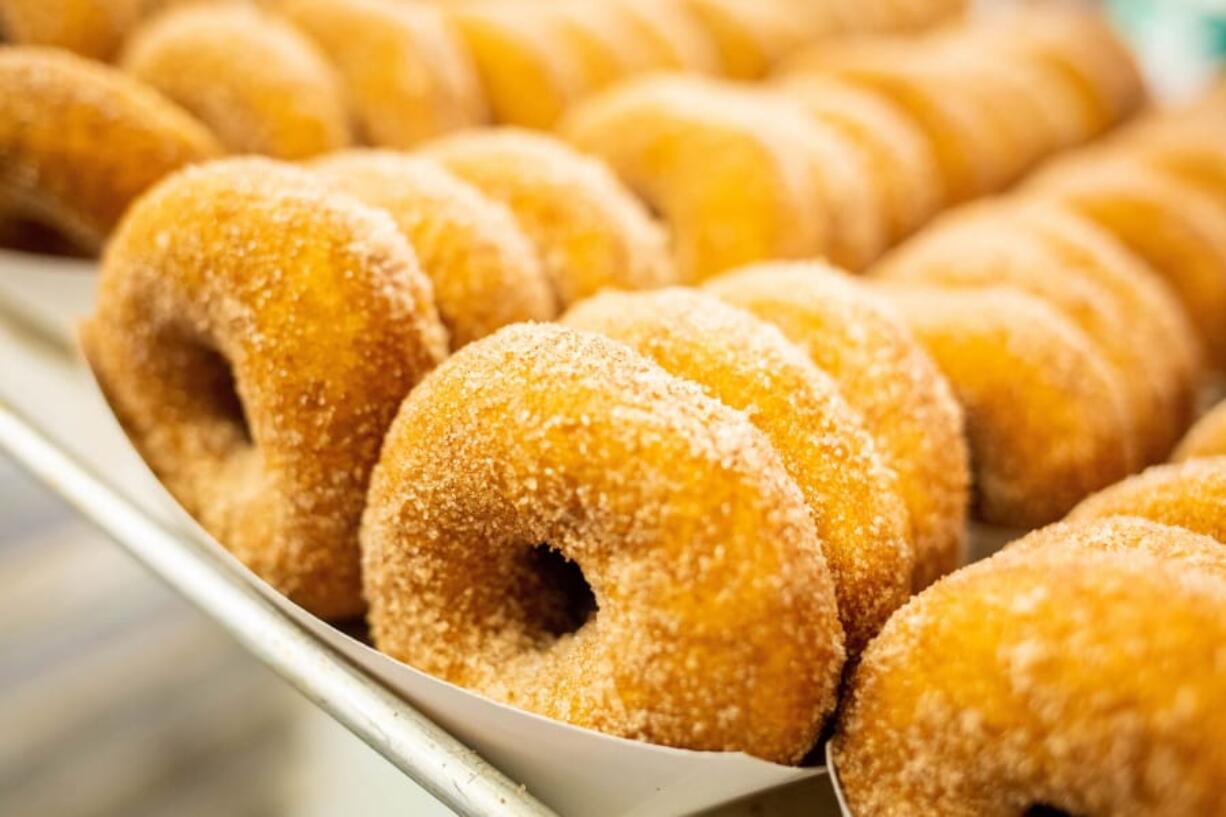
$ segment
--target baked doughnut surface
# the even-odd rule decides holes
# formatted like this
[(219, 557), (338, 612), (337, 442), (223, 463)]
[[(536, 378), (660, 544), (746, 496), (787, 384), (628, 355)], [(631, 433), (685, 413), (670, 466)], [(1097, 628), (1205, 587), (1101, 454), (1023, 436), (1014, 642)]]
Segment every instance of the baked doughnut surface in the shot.
[(777, 326), (787, 338), (806, 351), (817, 367), (833, 377), (846, 401), (861, 414), (888, 467), (899, 475), (899, 488), (910, 515), (916, 562), (914, 586), (919, 589), (957, 566), (963, 560), (969, 487), (969, 460), (964, 434), (963, 415), (945, 379), (906, 326), (878, 297), (849, 276), (819, 262), (756, 264), (709, 281), (704, 290)]
[(510, 128), (461, 133), (432, 143), (422, 151), (491, 198), (511, 208), (521, 228), (534, 243), (560, 305), (565, 306), (605, 288), (647, 289), (672, 283), (675, 276), (664, 231), (603, 164), (546, 135)]
[(533, 246), (521, 231), (508, 208), (491, 200), (432, 161), (390, 151), (356, 150), (336, 153), (313, 162), (312, 168), (330, 185), (389, 213), (413, 246), (423, 270), (434, 283), (434, 297), (454, 350), (511, 322), (552, 319), (556, 312), (553, 293)]
[(1205, 415), (1192, 427), (1176, 449), (1174, 459), (1181, 461), (1204, 457), (1226, 456), (1226, 401), (1219, 404)]
[[(551, 325), (517, 324), (460, 350), (413, 391), (394, 422), (375, 473), (362, 529), (364, 581), (376, 647), (419, 669), (529, 711), (612, 734), (692, 749), (739, 750), (780, 762), (796, 762), (811, 746), (833, 703), (844, 654), (833, 588), (802, 498), (771, 445), (743, 416), (612, 340)], [(578, 567), (591, 591), (569, 594), (559, 575)]]
[(446, 337), (412, 251), (387, 215), (332, 191), (306, 172), (258, 158), (209, 163), (168, 178), (133, 206), (110, 243), (101, 271), (96, 312), (83, 331), (85, 348), (97, 378), (134, 445), (182, 506), (235, 555), (289, 598), (321, 617), (338, 618), (362, 612), (357, 531), (368, 479), (385, 432), (404, 394), (445, 355)]
[(842, 788), (856, 817), (889, 817), (922, 814), (974, 817), (1052, 813), (1160, 816), (1221, 813), (1221, 781), (1226, 773), (1226, 715), (1219, 703), (1226, 694), (1226, 618), (1226, 549), (1207, 537), (1139, 520), (1119, 519), (1088, 526), (1055, 525), (983, 562), (939, 582), (897, 613), (867, 651), (855, 675), (833, 748)]
[(312, 43), (285, 21), (258, 8), (235, 4), (189, 5), (158, 16), (136, 30), (128, 40), (121, 57), (122, 68), (157, 89), (199, 119), (215, 133), (229, 152), (258, 154), (287, 159), (300, 159), (348, 146), (350, 139), (348, 116), (338, 78)]
[(184, 165), (212, 158), (221, 152), (216, 140), (206, 128), (154, 90), (113, 69), (52, 48), (4, 47), (0, 49), (0, 212), (21, 215), (62, 233), (85, 251), (96, 252), (128, 204), (153, 182)]
[(572, 307), (561, 320), (576, 329), (598, 332), (631, 346), (672, 374), (701, 384), (711, 396), (742, 412), (768, 437), (804, 496), (833, 577), (849, 654), (855, 655), (880, 628), (890, 614), (910, 596), (913, 556), (908, 514), (898, 491), (896, 474), (884, 465), (860, 416), (842, 399), (837, 385), (772, 325), (697, 291), (673, 288), (645, 293), (604, 293)]

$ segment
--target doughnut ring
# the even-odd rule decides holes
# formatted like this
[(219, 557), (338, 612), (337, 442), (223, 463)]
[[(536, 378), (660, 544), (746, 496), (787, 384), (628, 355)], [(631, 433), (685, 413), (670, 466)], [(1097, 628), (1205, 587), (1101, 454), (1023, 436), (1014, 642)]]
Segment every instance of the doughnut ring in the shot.
[(760, 264), (735, 271), (708, 282), (703, 289), (728, 303), (746, 310), (777, 327), (837, 383), (844, 399), (861, 415), (885, 463), (897, 474), (899, 490), (909, 513), (915, 556), (913, 588), (920, 589), (959, 565), (964, 557), (969, 468), (961, 411), (945, 379), (907, 328), (868, 290), (849, 277), (819, 262)]
[(1060, 518), (1085, 496), (1126, 476), (1139, 461), (1136, 437), (1121, 378), (1080, 330), (1042, 300), (1012, 288), (950, 289), (881, 284), (880, 290), (903, 317), (948, 379), (965, 412), (979, 517), (990, 524), (1033, 528)]
[(21, 45), (58, 47), (95, 60), (109, 60), (117, 51), (130, 28), (137, 22), (145, 11), (150, 0), (3, 0), (0, 4), (0, 30), (6, 40)]
[(592, 93), (646, 68), (649, 56), (627, 18), (605, 0), (597, 2), (563, 3), (540, 9), (548, 18), (556, 39), (557, 46), (565, 50), (572, 58), (582, 78), (581, 96)]
[(774, 64), (802, 42), (804, 31), (799, 13), (789, 14), (784, 3), (772, 2), (745, 3), (738, 0), (683, 0), (683, 7), (703, 28), (716, 49), (722, 74), (734, 79), (747, 80), (759, 79), (767, 75)]
[(482, 123), (487, 115), (475, 68), (459, 34), (444, 12), (427, 4), (386, 2), (382, 0), (276, 0), (276, 8), (317, 45), (339, 73), (358, 136), (364, 143), (397, 148), (410, 148), (430, 138)]
[(726, 405), (745, 412), (753, 424), (771, 441), (805, 498), (833, 579), (849, 655), (856, 655), (898, 607), (910, 597), (913, 556), (907, 512), (896, 486), (897, 476), (884, 465), (861, 418), (840, 396), (837, 385), (774, 327), (699, 291), (675, 288), (643, 293), (606, 292), (572, 307), (561, 321), (572, 328), (597, 332), (624, 343), (653, 360), (671, 374), (694, 381)]
[(130, 202), (157, 179), (186, 164), (214, 157), (221, 151), (210, 132), (155, 91), (113, 69), (58, 50), (32, 47), (7, 47), (0, 50), (0, 211), (48, 226), (88, 252), (96, 252)]
[(602, 163), (574, 151), (563, 142), (544, 135), (510, 128), (461, 133), (433, 143), (422, 151), (491, 198), (506, 204), (518, 219), (520, 227), (535, 244), (562, 307), (605, 288), (646, 289), (673, 283), (674, 275), (664, 231)]
[(160, 91), (210, 128), (229, 152), (262, 154), (285, 159), (299, 159), (346, 147), (350, 140), (348, 119), (338, 78), (310, 41), (281, 19), (248, 5), (189, 5), (158, 16), (135, 31), (125, 46), (120, 64), (128, 72)]
[(802, 497), (767, 439), (741, 415), (613, 340), (548, 324), (518, 324), (459, 350), (412, 391), (392, 426), (374, 474), (362, 528), (363, 574), (373, 638), (378, 649), (421, 670), (522, 709), (614, 735), (691, 749), (745, 752), (777, 762), (796, 762), (810, 749), (833, 706), (844, 655), (833, 586)]
[(83, 331), (84, 346), (97, 378), (135, 447), (182, 506), (251, 569), (295, 602), (318, 616), (337, 619), (362, 613), (357, 533), (369, 476), (385, 433), (407, 391), (446, 354), (446, 338), (412, 251), (387, 215), (327, 188), (307, 172), (261, 159), (234, 159), (189, 169), (158, 184), (131, 208), (109, 244), (101, 269), (96, 314)]
[(1131, 516), (1145, 518), (1164, 525), (1179, 527), (1213, 538), (1226, 546), (1226, 458), (1212, 457), (1173, 464), (1156, 466), (1116, 484), (1086, 499), (1069, 514), (1068, 521), (1075, 522), (1118, 516)]
[(328, 184), (390, 214), (414, 248), (422, 268), (433, 282), (435, 301), (454, 350), (511, 322), (552, 319), (556, 313), (553, 292), (537, 257), (536, 250), (520, 230), (513, 215), (503, 205), (490, 200), (434, 162), (391, 151), (357, 150), (333, 154), (313, 162), (312, 167)]
[(851, 681), (832, 749), (849, 810), (859, 817), (930, 814), (948, 817), (1033, 814), (1127, 814), (1148, 817), (1218, 813), (1226, 767), (1226, 712), (1219, 704), (1226, 694), (1226, 618), (1226, 549), (1207, 537), (1135, 519), (1119, 519), (1083, 526), (1061, 525), (1050, 527), (933, 586), (897, 613), (866, 652)]
[(1226, 400), (1205, 414), (1190, 430), (1176, 449), (1174, 456), (1175, 461), (1183, 461), (1196, 458), (1226, 456)]
[(1206, 194), (1140, 162), (1111, 157), (1089, 158), (1073, 156), (1039, 173), (1027, 186), (1033, 193), (1065, 203), (1118, 238), (1126, 247), (1144, 260), (1172, 286), (1197, 327), (1211, 359), (1219, 366), (1226, 365), (1226, 322), (1220, 318), (1226, 311), (1226, 208), (1221, 208)]
[(796, 74), (778, 86), (810, 115), (836, 129), (864, 154), (868, 173), (874, 184), (885, 219), (888, 236), (891, 243), (902, 239), (926, 221), (938, 209), (942, 193), (942, 183), (931, 146), (917, 126), (897, 108), (878, 96), (849, 84), (817, 74)]
[(667, 221), (672, 231), (676, 260), (683, 280), (699, 281), (732, 267), (760, 259), (805, 257), (817, 254), (829, 243), (828, 215), (818, 204), (822, 195), (809, 152), (794, 130), (763, 119), (761, 110), (747, 101), (747, 95), (698, 77), (660, 76), (625, 83), (575, 107), (559, 125), (560, 132), (582, 150), (602, 158), (622, 180)]
[[(980, 204), (959, 209), (945, 216), (880, 262), (872, 271), (875, 277), (896, 282), (965, 288), (1012, 286), (1048, 303), (1084, 332), (1115, 370), (1127, 393), (1129, 412), (1141, 442), (1145, 462), (1165, 460), (1189, 420), (1195, 389), (1191, 379), (1182, 380), (1159, 324), (1148, 317), (1148, 307), (1140, 311), (1126, 301), (1139, 295), (1131, 280), (1110, 277), (1110, 271), (1086, 272), (1027, 220), (1024, 206), (1005, 204)], [(1140, 334), (1151, 335), (1157, 344), (1137, 343)]]
[(708, 74), (718, 73), (719, 58), (714, 46), (698, 21), (685, 11), (678, 0), (613, 0), (612, 6), (624, 15), (648, 54), (649, 63), (659, 69), (685, 71)]

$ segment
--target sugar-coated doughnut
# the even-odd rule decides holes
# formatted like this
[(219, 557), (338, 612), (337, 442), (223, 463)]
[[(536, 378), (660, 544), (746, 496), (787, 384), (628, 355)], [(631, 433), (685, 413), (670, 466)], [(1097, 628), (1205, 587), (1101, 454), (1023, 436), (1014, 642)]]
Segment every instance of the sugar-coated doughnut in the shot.
[(745, 95), (699, 77), (659, 76), (628, 82), (575, 106), (558, 128), (576, 146), (605, 160), (622, 180), (670, 224), (679, 271), (684, 280), (699, 281), (732, 267), (762, 259), (810, 257), (828, 246), (829, 217), (821, 203), (822, 191), (814, 171), (814, 160), (795, 130), (772, 122)]
[[(883, 259), (871, 272), (884, 280), (956, 287), (1012, 286), (1042, 299), (1079, 327), (1112, 364), (1124, 388), (1146, 462), (1163, 461), (1190, 421), (1196, 383), (1172, 356), (1165, 326), (1149, 317), (1150, 305), (1137, 302), (1151, 291), (1119, 270), (1083, 264), (1063, 250), (1048, 230), (1059, 229), (1059, 208), (1001, 202), (970, 206), (951, 212)], [(1191, 328), (1185, 325), (1183, 337), (1190, 337)], [(1153, 342), (1137, 342), (1141, 336)]]
[(139, 20), (150, 0), (0, 0), (0, 30), (7, 41), (23, 45), (55, 47), (68, 50), (92, 59), (107, 60), (117, 51), (129, 29)]
[(899, 109), (880, 96), (821, 74), (798, 74), (787, 78), (780, 86), (782, 91), (797, 101), (808, 114), (837, 129), (865, 154), (867, 171), (876, 188), (890, 238), (896, 241), (910, 233), (930, 217), (939, 205), (942, 194), (942, 183), (931, 145), (917, 126)]
[(834, 703), (844, 652), (833, 587), (803, 499), (767, 439), (742, 415), (613, 340), (548, 324), (519, 324), (462, 348), (413, 390), (393, 424), (374, 475), (362, 529), (364, 585), (376, 647), (424, 671), (529, 711), (620, 736), (693, 749), (742, 751), (777, 762), (796, 762), (809, 750)]
[(378, 0), (274, 0), (278, 9), (319, 47), (336, 68), (345, 89), (357, 133), (365, 143), (381, 146), (407, 148), (444, 133), (480, 124), (487, 115), (474, 64), (458, 33), (442, 10), (424, 4)]
[(414, 248), (423, 271), (432, 279), (436, 304), (454, 350), (507, 324), (521, 321), (553, 319), (557, 311), (552, 290), (531, 242), (525, 237), (509, 210), (431, 161), (392, 151), (361, 150), (336, 153), (316, 161), (312, 166), (328, 184), (390, 213)]
[(848, 276), (818, 262), (760, 264), (729, 273), (707, 283), (703, 289), (776, 325), (785, 336), (805, 350), (818, 367), (833, 377), (846, 401), (862, 415), (886, 464), (899, 475), (899, 489), (910, 515), (915, 553), (914, 588), (921, 588), (958, 566), (964, 557), (969, 481), (968, 458), (961, 411), (939, 370), (903, 323), (874, 294)]
[(32, 47), (0, 47), (0, 212), (19, 215), (58, 230), (86, 251), (96, 251), (130, 202), (153, 182), (183, 165), (215, 157), (221, 149), (206, 128), (155, 91), (116, 70), (55, 49)]
[(549, 136), (510, 128), (458, 134), (431, 144), (424, 152), (490, 197), (507, 205), (517, 218), (523, 231), (533, 240), (562, 307), (605, 288), (645, 289), (672, 283), (675, 276), (664, 231), (604, 165)]
[(835, 764), (851, 812), (859, 817), (898, 817), (921, 814), (972, 817), (1032, 814), (1126, 814), (1147, 817), (1221, 813), (1221, 781), (1226, 774), (1226, 713), (1219, 704), (1226, 694), (1226, 548), (1204, 536), (1135, 519), (1116, 519), (1087, 526), (1055, 525), (933, 586), (897, 613), (866, 652), (852, 680), (833, 745)]
[(279, 17), (244, 4), (188, 5), (157, 16), (136, 30), (126, 44), (120, 60), (125, 70), (162, 92), (209, 127), (229, 152), (262, 154), (284, 159), (299, 159), (345, 147), (350, 141), (348, 116), (337, 76), (310, 41)]
[(683, 9), (684, 0), (611, 0), (611, 5), (626, 17), (632, 29), (637, 33), (643, 48), (648, 52), (649, 65), (666, 70), (682, 70), (713, 74), (719, 70), (719, 60), (717, 51), (700, 23)]
[(891, 613), (910, 597), (913, 557), (907, 511), (898, 492), (896, 474), (884, 465), (862, 419), (840, 395), (836, 384), (772, 325), (698, 291), (673, 288), (645, 293), (604, 293), (574, 306), (563, 318), (563, 323), (577, 329), (598, 332), (625, 343), (656, 362), (671, 374), (697, 382), (712, 396), (741, 411), (768, 437), (804, 496), (832, 575), (849, 654), (855, 655), (880, 628)]
[(1017, 527), (1033, 527), (1057, 520), (1085, 496), (1122, 478), (1140, 463), (1137, 441), (1121, 378), (1083, 332), (1043, 301), (1012, 288), (952, 289), (883, 284), (880, 290), (901, 313), (948, 380), (965, 411), (978, 515), (986, 523)]
[(547, 19), (518, 4), (506, 4), (493, 0), (462, 3), (450, 12), (475, 66), (492, 117), (495, 123), (542, 129), (551, 128), (565, 110), (584, 92), (585, 79), (576, 60), (568, 59), (568, 54), (558, 47)]
[(304, 170), (255, 158), (221, 161), (186, 170), (157, 185), (131, 208), (109, 244), (100, 275), (97, 308), (83, 335), (95, 374), (136, 448), (177, 500), (229, 550), (277, 589), (318, 616), (335, 619), (362, 612), (357, 532), (369, 477), (387, 428), (407, 391), (446, 354), (446, 338), (431, 299), (430, 283), (418, 269), (413, 252), (388, 215), (331, 190)]
[(774, 63), (802, 42), (804, 32), (798, 13), (790, 13), (786, 3), (774, 0), (746, 3), (739, 0), (683, 0), (684, 7), (705, 29), (718, 54), (722, 73), (732, 78), (745, 80), (761, 78), (769, 72)]
[(1117, 516), (1136, 516), (1209, 536), (1226, 546), (1226, 457), (1209, 457), (1180, 463), (1156, 466), (1116, 484), (1086, 499), (1069, 514), (1070, 522)]
[(1192, 427), (1176, 449), (1173, 459), (1180, 461), (1203, 457), (1226, 456), (1226, 400), (1216, 406), (1205, 415)]
[(1075, 156), (1050, 165), (1029, 182), (1028, 190), (1067, 204), (1117, 237), (1121, 243), (1143, 259), (1173, 287), (1199, 331), (1211, 359), (1219, 366), (1226, 365), (1226, 323), (1220, 319), (1226, 312), (1226, 209), (1206, 194), (1153, 167), (1118, 157)]
[(582, 77), (581, 95), (591, 93), (647, 68), (650, 55), (629, 20), (606, 0), (573, 0), (566, 3), (537, 7), (537, 11), (546, 15), (555, 35), (556, 47), (563, 49), (577, 67)]

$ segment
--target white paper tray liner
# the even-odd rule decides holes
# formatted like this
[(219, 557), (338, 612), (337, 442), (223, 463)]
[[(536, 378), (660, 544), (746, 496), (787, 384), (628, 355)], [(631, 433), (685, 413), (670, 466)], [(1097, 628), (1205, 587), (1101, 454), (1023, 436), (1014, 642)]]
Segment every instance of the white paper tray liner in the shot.
[[(293, 619), (394, 690), (561, 814), (583, 817), (638, 817), (693, 813), (800, 780), (825, 775), (825, 768), (797, 768), (774, 764), (739, 753), (696, 752), (658, 746), (609, 736), (514, 709), (434, 678), (388, 658), (302, 610), (254, 575), (190, 519), (161, 485), (133, 449), (83, 363), (70, 373), (50, 371), (16, 355), (12, 337), (0, 337), (4, 394), (112, 486), (168, 526), (207, 545), (241, 580), (247, 581)], [(0, 253), (0, 295), (13, 307), (12, 291), (22, 292), (21, 312), (30, 322), (70, 340), (75, 322), (88, 308), (92, 275), (82, 275), (79, 262), (63, 269), (73, 280), (42, 281), (46, 286), (20, 284), (12, 254)], [(39, 260), (35, 273), (47, 272), (47, 262)]]

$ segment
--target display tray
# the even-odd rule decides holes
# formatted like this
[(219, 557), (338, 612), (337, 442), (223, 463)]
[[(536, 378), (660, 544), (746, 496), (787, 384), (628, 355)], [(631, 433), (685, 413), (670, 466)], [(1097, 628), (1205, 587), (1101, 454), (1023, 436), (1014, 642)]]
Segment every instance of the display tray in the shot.
[(0, 448), (233, 636), (244, 647), (448, 807), (462, 815), (592, 815), (634, 817), (681, 814), (736, 815), (836, 815), (841, 813), (824, 767), (793, 769), (732, 753), (686, 752), (614, 738), (520, 712), (435, 680), (380, 655), (361, 641), (360, 628), (343, 632), (309, 616), (245, 570), (178, 509), (128, 444), (75, 348), (76, 323), (89, 312), (94, 273), (93, 265), (0, 251)]

